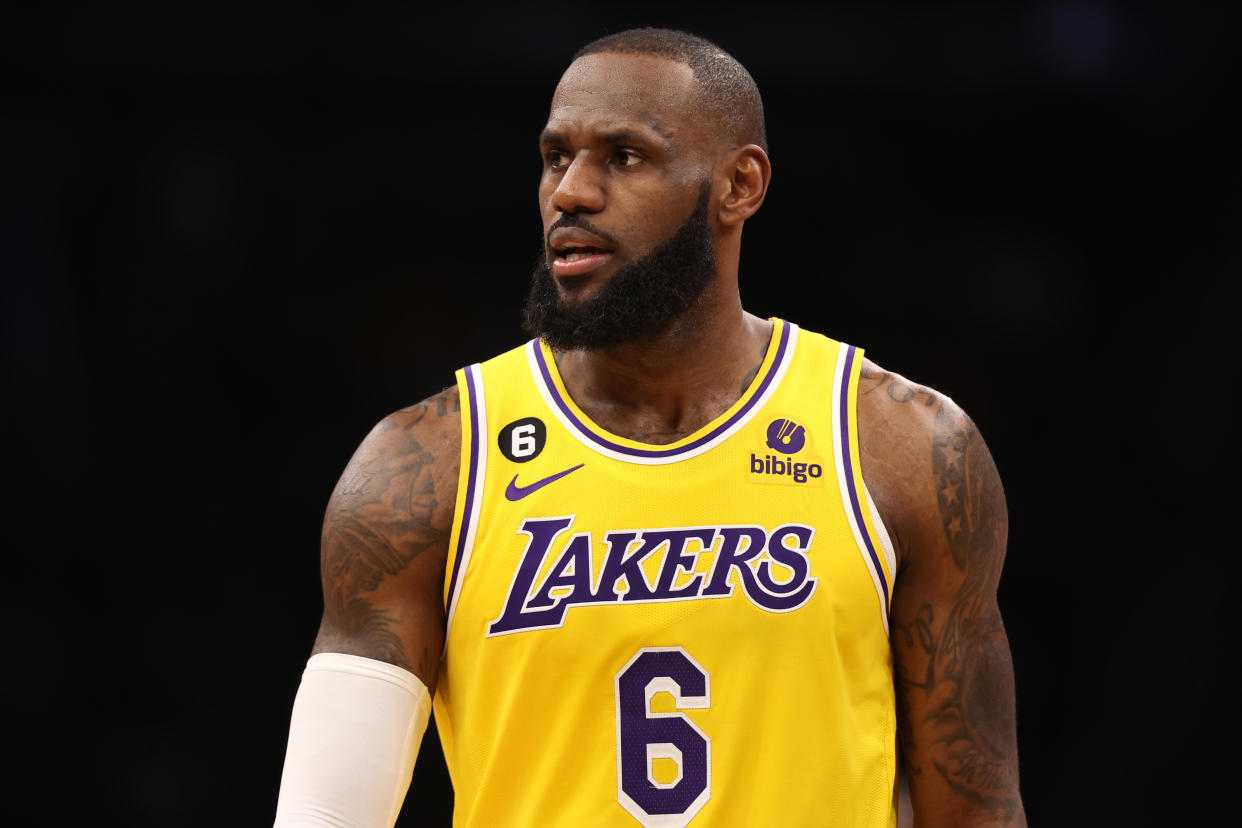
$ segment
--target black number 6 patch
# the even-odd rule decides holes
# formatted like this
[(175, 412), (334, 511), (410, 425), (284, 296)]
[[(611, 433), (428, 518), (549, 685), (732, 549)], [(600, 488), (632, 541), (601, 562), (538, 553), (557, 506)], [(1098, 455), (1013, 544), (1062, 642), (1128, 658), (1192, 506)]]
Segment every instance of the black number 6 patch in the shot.
[(543, 449), (546, 442), (546, 425), (537, 417), (526, 417), (507, 424), (500, 431), (498, 437), (498, 446), (502, 454), (511, 461), (522, 463), (535, 458)]

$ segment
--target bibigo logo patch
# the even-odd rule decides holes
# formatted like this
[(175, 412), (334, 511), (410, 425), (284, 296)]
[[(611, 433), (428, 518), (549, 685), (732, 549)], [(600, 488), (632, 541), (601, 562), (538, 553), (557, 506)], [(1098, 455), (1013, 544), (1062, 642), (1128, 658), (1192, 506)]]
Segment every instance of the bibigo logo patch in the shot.
[(813, 451), (811, 436), (802, 425), (789, 418), (776, 418), (762, 428), (763, 449), (751, 452), (749, 456), (749, 478), (751, 482), (773, 484), (819, 486), (824, 486), (825, 463)]

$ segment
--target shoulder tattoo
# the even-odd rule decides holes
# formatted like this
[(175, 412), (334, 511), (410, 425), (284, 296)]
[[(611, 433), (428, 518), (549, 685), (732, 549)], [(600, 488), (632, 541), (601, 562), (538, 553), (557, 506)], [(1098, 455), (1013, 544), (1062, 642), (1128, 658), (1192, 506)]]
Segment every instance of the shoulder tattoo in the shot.
[(387, 418), (366, 439), (340, 481), (330, 501), (321, 538), (321, 563), (325, 606), (324, 617), (315, 651), (353, 652), (411, 669), (394, 628), (396, 620), (378, 609), (370, 597), (387, 578), (401, 574), (417, 557), (435, 547), (447, 545), (450, 526), (438, 520), (440, 501), (432, 468), (437, 459), (430, 446), (414, 435), (426, 429), (425, 420), (458, 416), (460, 403), (456, 386)]

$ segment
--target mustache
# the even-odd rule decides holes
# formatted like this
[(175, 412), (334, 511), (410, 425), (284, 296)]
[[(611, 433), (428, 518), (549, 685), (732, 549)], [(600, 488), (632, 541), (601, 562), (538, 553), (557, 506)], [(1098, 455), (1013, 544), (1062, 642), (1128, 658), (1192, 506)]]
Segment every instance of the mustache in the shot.
[(563, 227), (572, 227), (586, 230), (612, 245), (614, 248), (619, 246), (615, 238), (585, 218), (576, 214), (565, 213), (550, 226), (545, 235), (545, 245), (551, 246), (550, 237), (551, 233)]

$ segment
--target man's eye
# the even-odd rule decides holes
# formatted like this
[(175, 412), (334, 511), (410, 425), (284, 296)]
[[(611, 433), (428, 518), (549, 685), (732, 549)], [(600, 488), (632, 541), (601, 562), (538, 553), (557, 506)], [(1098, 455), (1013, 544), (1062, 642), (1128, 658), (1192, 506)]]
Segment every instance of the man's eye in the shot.
[(545, 153), (545, 165), (552, 169), (561, 169), (567, 166), (568, 160), (567, 155), (563, 152), (556, 150), (552, 150)]
[(618, 166), (625, 168), (636, 166), (641, 163), (643, 159), (637, 152), (627, 149), (617, 150), (615, 156)]

